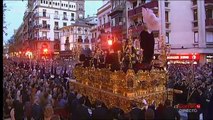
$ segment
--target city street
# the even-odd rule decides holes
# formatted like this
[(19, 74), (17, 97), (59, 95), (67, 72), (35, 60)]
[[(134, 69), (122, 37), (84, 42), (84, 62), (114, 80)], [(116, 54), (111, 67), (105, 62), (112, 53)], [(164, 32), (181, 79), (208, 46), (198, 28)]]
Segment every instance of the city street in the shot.
[(3, 0), (3, 59), (3, 119), (8, 120), (109, 120), (172, 120), (209, 120), (213, 119), (213, 0), (196, 0), (182, 1), (160, 0), (101, 0), (97, 1), (77, 0), (38, 0), (16, 1), (9, 1)]

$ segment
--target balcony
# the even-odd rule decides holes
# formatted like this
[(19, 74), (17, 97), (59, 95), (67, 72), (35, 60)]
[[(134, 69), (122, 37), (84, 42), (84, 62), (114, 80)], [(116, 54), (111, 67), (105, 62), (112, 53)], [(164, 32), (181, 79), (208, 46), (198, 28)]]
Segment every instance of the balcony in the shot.
[(158, 8), (158, 1), (151, 1), (151, 2), (143, 4), (133, 9), (128, 11), (128, 17), (131, 17), (135, 15), (142, 14), (142, 7), (151, 9), (156, 8)]
[(132, 33), (133, 36), (137, 36), (139, 32), (140, 33), (143, 29), (143, 26), (139, 25), (135, 26), (131, 26), (130, 25), (129, 30), (130, 35)]
[(170, 29), (170, 25), (171, 23), (170, 22), (166, 22), (166, 29)]
[(35, 25), (34, 28), (37, 29), (43, 29), (50, 30), (50, 25), (48, 24), (42, 24), (38, 25)]
[(42, 24), (42, 29), (46, 29), (50, 30), (50, 25), (48, 24), (44, 24), (43, 26)]
[(57, 14), (56, 16), (55, 14), (54, 19), (59, 20), (60, 20), (60, 18)]
[(213, 18), (210, 18), (205, 20), (206, 29), (209, 31), (213, 31)]
[(204, 0), (205, 2), (205, 4), (213, 4), (213, 1), (211, 0)]
[(124, 25), (118, 25), (116, 26), (112, 26), (112, 32), (122, 32), (122, 26)]
[(104, 28), (110, 28), (110, 22), (104, 24)]
[(56, 41), (60, 41), (59, 37), (55, 37), (54, 40)]
[(51, 39), (46, 36), (41, 37), (37, 38), (37, 39), (47, 41), (45, 40), (49, 40)]
[(192, 23), (193, 25), (193, 29), (198, 29), (198, 20), (194, 20)]
[(65, 15), (62, 20), (68, 20), (68, 19)]
[(54, 26), (54, 30), (59, 30), (59, 27), (58, 26)]
[(206, 19), (205, 23), (207, 23), (204, 25), (209, 26), (213, 26), (213, 18), (208, 18), (210, 19)]
[(128, 16), (131, 17), (135, 15), (136, 15), (136, 10), (134, 9), (128, 11)]
[(96, 41), (96, 38), (92, 38), (91, 41), (93, 43), (97, 42)]
[(36, 18), (45, 18), (49, 19), (50, 17), (50, 15), (45, 13), (35, 13), (34, 16)]
[(118, 5), (120, 6), (117, 6), (111, 10), (111, 13), (110, 11), (109, 16), (113, 16), (117, 14), (118, 13), (119, 13), (123, 12), (124, 8), (124, 6), (122, 5)]

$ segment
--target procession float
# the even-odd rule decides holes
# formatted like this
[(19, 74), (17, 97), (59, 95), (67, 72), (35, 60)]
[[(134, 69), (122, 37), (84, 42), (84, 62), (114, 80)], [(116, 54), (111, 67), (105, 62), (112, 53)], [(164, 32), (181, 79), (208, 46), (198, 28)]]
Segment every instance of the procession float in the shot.
[[(118, 62), (120, 69), (114, 70), (111, 69), (114, 64), (106, 63), (105, 59), (104, 62), (108, 66), (104, 68), (98, 68), (94, 66), (93, 57), (100, 61), (101, 49), (99, 49), (94, 53), (90, 62), (89, 66), (86, 67), (82, 65), (75, 67), (73, 73), (76, 79), (70, 81), (70, 85), (79, 93), (88, 97), (91, 102), (98, 100), (102, 101), (108, 108), (115, 107), (120, 108), (126, 112), (129, 112), (131, 102), (135, 102), (139, 107), (144, 107), (144, 99), (147, 105), (155, 103), (157, 105), (164, 102), (168, 97), (168, 90), (166, 89), (166, 85), (168, 77), (167, 71), (165, 66), (166, 62), (166, 57), (169, 51), (169, 47), (165, 45), (164, 37), (163, 34), (160, 38), (160, 54), (156, 60), (152, 59), (150, 63), (147, 63), (152, 67), (146, 68), (148, 67), (143, 67), (135, 71), (132, 65), (136, 63), (136, 61), (139, 65), (148, 64), (143, 62), (146, 57), (145, 48), (135, 48), (133, 39), (131, 37), (131, 30), (130, 35), (127, 45), (123, 45), (121, 51), (116, 51)], [(154, 14), (151, 10), (143, 8), (142, 11), (143, 16), (143, 21), (148, 29), (146, 29), (146, 33), (151, 33), (150, 31), (159, 29), (159, 20)], [(126, 71), (123, 70), (126, 58), (128, 58), (128, 66)], [(129, 49), (134, 46), (135, 52)], [(153, 57), (154, 50), (152, 54), (151, 57)]]

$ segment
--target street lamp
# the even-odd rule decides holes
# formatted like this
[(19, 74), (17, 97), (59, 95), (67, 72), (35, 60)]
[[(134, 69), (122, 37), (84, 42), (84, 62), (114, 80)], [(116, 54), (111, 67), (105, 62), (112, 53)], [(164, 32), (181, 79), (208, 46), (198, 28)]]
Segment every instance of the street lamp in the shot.
[(30, 61), (30, 69), (31, 67), (31, 62), (32, 56), (32, 52), (28, 51), (26, 53), (26, 57), (27, 55)]
[(45, 48), (44, 47), (43, 52), (45, 56), (44, 59), (45, 57), (45, 66), (46, 64), (46, 59), (48, 51), (48, 50), (49, 49)]

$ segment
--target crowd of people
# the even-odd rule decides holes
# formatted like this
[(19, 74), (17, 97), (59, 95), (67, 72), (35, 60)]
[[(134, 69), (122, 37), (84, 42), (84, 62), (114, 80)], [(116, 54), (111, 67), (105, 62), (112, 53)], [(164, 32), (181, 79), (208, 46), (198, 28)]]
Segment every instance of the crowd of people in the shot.
[[(152, 105), (148, 106), (145, 100), (144, 107), (140, 109), (133, 101), (131, 104), (131, 109), (129, 113), (125, 113), (120, 109), (115, 107), (113, 108), (108, 108), (102, 102), (97, 100), (95, 103), (90, 102), (87, 96), (82, 95), (77, 93), (74, 88), (69, 87), (69, 79), (73, 77), (72, 72), (73, 67), (75, 66), (77, 62), (69, 61), (27, 61), (12, 59), (6, 59), (2, 62), (4, 62), (3, 83), (4, 95), (3, 93), (4, 103), (4, 119), (9, 118), (13, 120), (33, 119), (37, 120), (70, 119), (74, 120), (95, 119), (131, 119), (135, 120), (148, 119), (180, 119), (180, 115), (177, 110), (172, 106), (170, 101), (166, 100), (165, 104), (161, 104), (158, 106)], [(213, 65), (207, 64), (203, 66), (194, 66), (195, 73), (192, 87), (189, 87), (189, 83), (187, 79), (191, 72), (189, 66), (181, 65), (176, 66), (170, 65), (168, 68), (170, 75), (171, 82), (170, 87), (181, 88), (180, 86), (184, 85), (185, 89), (194, 90), (197, 86), (201, 85), (200, 89), (202, 93), (198, 92), (200, 96), (204, 96), (206, 102), (201, 112), (207, 114), (204, 114), (205, 118), (210, 118), (209, 116), (210, 112), (208, 112), (211, 108), (208, 107), (212, 104), (212, 73), (210, 69)], [(198, 98), (194, 94), (185, 102), (194, 102), (194, 98)], [(175, 99), (175, 104), (184, 102), (177, 99)], [(180, 99), (185, 97), (181, 94), (182, 96), (179, 95)], [(195, 101), (196, 103), (200, 102)], [(189, 92), (194, 93), (196, 92)]]
[(199, 118), (199, 114), (202, 113), (204, 119), (213, 118), (212, 115), (212, 107), (213, 109), (212, 102), (210, 105), (210, 100), (212, 99), (213, 93), (213, 64), (211, 63), (207, 63), (203, 65), (197, 64), (198, 65), (184, 64), (173, 64), (168, 66), (169, 76), (169, 80), (168, 87), (180, 90), (182, 90), (182, 94), (175, 94), (174, 97), (174, 104), (182, 104), (193, 103), (200, 104), (201, 108), (199, 112), (195, 114), (187, 116), (194, 118)]

